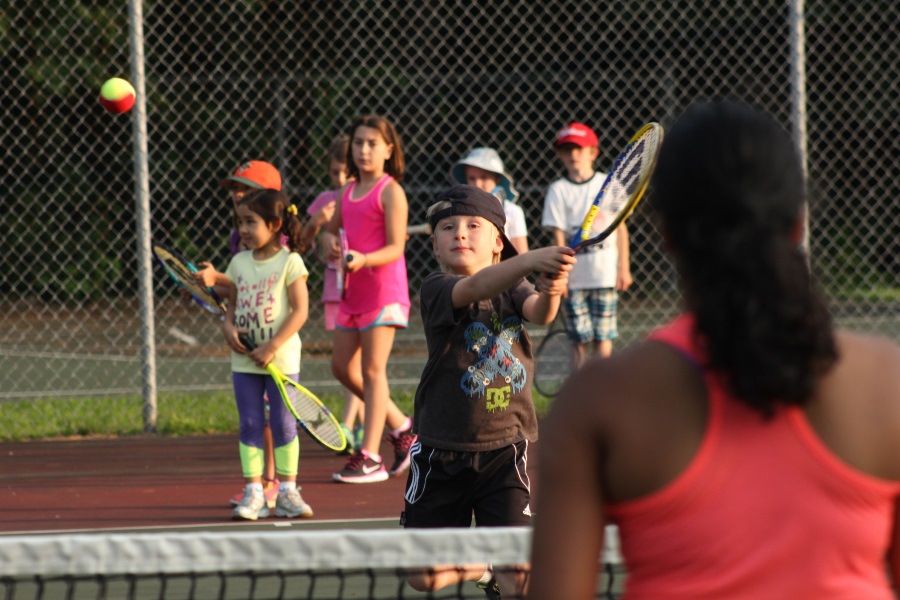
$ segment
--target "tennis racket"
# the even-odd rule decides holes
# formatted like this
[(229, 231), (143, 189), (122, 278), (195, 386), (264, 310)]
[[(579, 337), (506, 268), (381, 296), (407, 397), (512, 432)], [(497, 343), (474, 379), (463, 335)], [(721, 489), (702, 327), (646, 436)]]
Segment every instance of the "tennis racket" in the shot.
[[(285, 405), (295, 418), (302, 429), (321, 445), (336, 452), (341, 452), (346, 449), (348, 442), (339, 422), (324, 404), (311, 392), (297, 382), (287, 377), (273, 363), (266, 365), (266, 370), (276, 383)], [(239, 339), (248, 350), (253, 350), (257, 346), (244, 334), (240, 334)]]
[(581, 226), (570, 242), (570, 247), (576, 251), (601, 242), (611, 235), (616, 229), (633, 211), (643, 197), (654, 169), (664, 135), (663, 127), (657, 123), (652, 122), (643, 126), (634, 136), (623, 151), (616, 159), (583, 221)]
[(345, 296), (349, 279), (349, 274), (345, 268), (344, 261), (350, 262), (353, 256), (349, 255), (349, 248), (346, 234), (344, 228), (339, 228), (339, 236), (341, 252), (341, 256), (337, 263), (337, 284), (338, 292), (341, 298)]
[(534, 388), (545, 397), (553, 398), (557, 395), (566, 379), (576, 370), (578, 362), (578, 355), (576, 347), (572, 342), (567, 331), (565, 313), (560, 310), (544, 338), (539, 345), (535, 353), (535, 362), (533, 382)]
[(194, 273), (198, 272), (197, 267), (173, 249), (158, 243), (152, 243), (152, 251), (157, 260), (162, 266), (171, 279), (177, 283), (180, 287), (190, 293), (194, 301), (211, 313), (219, 315), (225, 314), (226, 308), (223, 302), (213, 289), (197, 283), (193, 277)]

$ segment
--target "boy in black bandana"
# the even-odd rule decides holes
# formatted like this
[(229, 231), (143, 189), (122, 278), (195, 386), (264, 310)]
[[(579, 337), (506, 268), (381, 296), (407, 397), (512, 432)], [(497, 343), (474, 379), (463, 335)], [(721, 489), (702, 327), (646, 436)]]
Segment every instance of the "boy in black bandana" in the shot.
[[(537, 424), (531, 393), (533, 370), (532, 344), (523, 323), (547, 324), (554, 319), (575, 258), (570, 248), (550, 246), (519, 255), (504, 234), (505, 217), (500, 203), (490, 194), (470, 185), (458, 185), (441, 194), (428, 212), (433, 248), (442, 271), (428, 276), (421, 286), (421, 309), (429, 355), (415, 398), (413, 431), (420, 437), (413, 446), (402, 524), (407, 527), (470, 527), (474, 515), (476, 526), (530, 525), (531, 520), (529, 479), (526, 470), (528, 444), (537, 439)], [(487, 584), (492, 576), (489, 567), (474, 564), (462, 572), (453, 569), (409, 580), (416, 589), (436, 589), (467, 579)], [(523, 278), (531, 273), (541, 273), (541, 293)]]

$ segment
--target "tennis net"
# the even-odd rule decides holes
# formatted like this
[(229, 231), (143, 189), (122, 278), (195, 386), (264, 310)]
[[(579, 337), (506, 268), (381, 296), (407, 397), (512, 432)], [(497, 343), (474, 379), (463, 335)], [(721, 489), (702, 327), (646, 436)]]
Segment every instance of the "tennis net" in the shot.
[[(107, 533), (0, 536), (0, 590), (6, 600), (33, 598), (231, 599), (454, 598), (486, 598), (486, 592), (471, 581), (428, 592), (416, 592), (406, 580), (411, 573), (433, 572), (435, 567), (461, 569), (464, 564), (491, 563), (495, 575), (509, 573), (525, 578), (532, 532), (526, 528), (391, 530), (336, 530), (146, 533)], [(624, 576), (614, 527), (609, 529), (603, 558), (604, 574), (598, 579), (597, 598), (618, 598)], [(501, 591), (503, 600), (518, 597)]]

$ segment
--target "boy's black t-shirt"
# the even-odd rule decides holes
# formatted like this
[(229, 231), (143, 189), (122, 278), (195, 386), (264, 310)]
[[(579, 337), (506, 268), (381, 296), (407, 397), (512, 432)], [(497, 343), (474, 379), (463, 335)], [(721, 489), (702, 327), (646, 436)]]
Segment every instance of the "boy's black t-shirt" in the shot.
[(445, 273), (433, 273), (424, 280), (421, 291), (421, 311), (429, 354), (415, 398), (414, 429), (423, 444), (441, 449), (467, 451), (493, 450), (523, 439), (533, 441), (537, 439), (537, 422), (532, 399), (533, 358), (532, 343), (525, 329), (521, 306), (528, 297), (537, 293), (533, 285), (522, 279), (510, 289), (496, 297), (454, 310), (451, 301), (452, 288), (461, 277)]

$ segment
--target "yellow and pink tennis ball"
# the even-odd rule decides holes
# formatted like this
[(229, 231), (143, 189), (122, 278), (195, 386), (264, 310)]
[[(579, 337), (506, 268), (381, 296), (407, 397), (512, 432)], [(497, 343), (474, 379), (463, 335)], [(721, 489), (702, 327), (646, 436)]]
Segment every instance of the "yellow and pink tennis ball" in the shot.
[(117, 115), (128, 111), (135, 105), (136, 92), (132, 85), (126, 80), (119, 78), (111, 78), (104, 83), (101, 89), (100, 96), (101, 103), (106, 110)]

